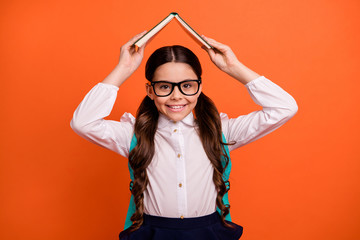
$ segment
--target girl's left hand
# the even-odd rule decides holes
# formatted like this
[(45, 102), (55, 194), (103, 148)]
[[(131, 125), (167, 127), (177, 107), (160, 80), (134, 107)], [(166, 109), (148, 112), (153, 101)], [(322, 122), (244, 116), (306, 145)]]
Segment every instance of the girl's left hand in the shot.
[(205, 47), (202, 48), (207, 51), (209, 55), (211, 60), (218, 68), (231, 76), (235, 77), (236, 73), (237, 67), (241, 64), (234, 53), (233, 53), (232, 49), (228, 46), (218, 42), (213, 39), (206, 37), (203, 34), (202, 37), (211, 45), (216, 49), (208, 49)]
[(214, 40), (215, 39), (208, 38), (203, 35), (201, 36), (211, 45), (216, 49), (208, 49), (205, 47), (203, 47), (208, 53), (213, 63), (221, 70), (228, 74), (242, 83), (245, 84), (260, 76), (260, 75), (243, 65), (237, 58), (234, 53), (229, 46), (225, 45)]

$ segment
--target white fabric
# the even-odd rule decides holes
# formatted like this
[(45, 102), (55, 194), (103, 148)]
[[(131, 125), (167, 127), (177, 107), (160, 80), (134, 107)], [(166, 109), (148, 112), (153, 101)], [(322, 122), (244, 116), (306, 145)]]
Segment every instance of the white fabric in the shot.
[[(200, 139), (195, 129), (193, 113), (176, 123), (169, 120), (164, 116), (160, 114), (157, 131), (155, 137), (155, 155), (147, 170), (149, 184), (144, 194), (144, 210), (147, 214), (166, 217), (198, 217), (213, 213), (216, 209), (216, 197), (217, 193), (212, 179), (213, 173), (213, 168), (203, 149)], [(255, 103), (262, 106), (262, 110), (256, 111), (230, 120), (226, 114), (221, 114), (222, 129), (228, 142), (237, 142), (229, 147), (230, 151), (256, 140), (275, 130), (287, 121), (296, 113), (298, 108), (294, 98), (273, 82), (262, 76), (244, 85), (247, 89)], [(125, 113), (120, 121), (104, 120), (110, 113), (117, 96), (118, 87), (110, 84), (98, 83), (85, 97), (76, 110), (71, 121), (71, 126), (75, 132), (84, 138), (92, 142), (116, 152), (123, 156), (128, 157), (135, 119), (130, 113)]]

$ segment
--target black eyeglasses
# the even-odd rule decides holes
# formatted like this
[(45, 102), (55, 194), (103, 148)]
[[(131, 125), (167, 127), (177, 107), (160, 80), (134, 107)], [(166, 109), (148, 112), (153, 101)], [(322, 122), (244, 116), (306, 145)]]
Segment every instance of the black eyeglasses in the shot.
[(154, 92), (156, 96), (163, 97), (169, 96), (173, 91), (175, 86), (177, 86), (180, 91), (183, 95), (190, 96), (197, 94), (199, 90), (201, 82), (201, 78), (196, 80), (187, 80), (176, 83), (165, 81), (159, 81), (151, 82), (151, 86), (153, 87)]

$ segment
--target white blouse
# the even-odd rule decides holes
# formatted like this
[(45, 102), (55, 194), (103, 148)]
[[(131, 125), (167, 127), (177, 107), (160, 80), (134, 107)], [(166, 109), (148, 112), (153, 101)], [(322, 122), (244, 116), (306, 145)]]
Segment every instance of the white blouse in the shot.
[[(149, 183), (144, 194), (144, 212), (151, 215), (167, 217), (198, 217), (213, 213), (216, 209), (216, 199), (217, 193), (212, 179), (213, 175), (213, 168), (204, 150), (200, 139), (195, 129), (194, 118), (192, 112), (180, 122), (173, 122), (160, 113), (157, 131), (155, 135), (155, 154), (147, 170), (147, 175), (149, 179)], [(262, 106), (262, 110), (256, 111), (230, 120), (226, 114), (221, 114), (222, 130), (228, 142), (234, 141), (236, 145), (230, 145), (229, 150), (231, 151), (262, 137), (278, 128), (296, 114), (298, 108), (294, 98), (273, 82), (262, 76), (244, 85), (247, 89), (255, 103)], [(85, 97), (76, 110), (70, 124), (73, 130), (82, 137), (96, 144), (116, 152), (124, 157), (128, 157), (131, 139), (134, 133), (135, 118), (127, 112), (122, 116), (120, 121), (104, 120), (111, 112), (117, 96), (118, 87), (110, 84), (98, 83)]]

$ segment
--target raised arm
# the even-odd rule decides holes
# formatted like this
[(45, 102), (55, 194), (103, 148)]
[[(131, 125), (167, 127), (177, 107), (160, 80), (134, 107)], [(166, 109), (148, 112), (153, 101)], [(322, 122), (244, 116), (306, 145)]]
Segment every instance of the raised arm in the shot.
[(126, 157), (128, 154), (128, 150), (133, 131), (134, 118), (129, 114), (125, 114), (120, 122), (118, 121), (107, 120), (103, 119), (110, 114), (116, 99), (119, 87), (125, 80), (129, 78), (134, 71), (138, 68), (143, 58), (143, 56), (145, 45), (137, 50), (131, 45), (146, 32), (137, 35), (121, 47), (120, 57), (119, 62), (112, 72), (101, 82), (94, 86), (91, 90), (85, 97), (74, 112), (73, 117), (70, 123), (72, 129), (80, 136), (96, 144), (114, 151)]
[(252, 112), (246, 115), (242, 115), (236, 118), (230, 119), (225, 115), (222, 116), (222, 129), (228, 142), (236, 142), (228, 148), (232, 150), (254, 141), (268, 134), (278, 128), (294, 116), (298, 109), (297, 104), (293, 97), (277, 85), (268, 79), (256, 73), (245, 66), (237, 59), (231, 48), (214, 40), (203, 36), (207, 41), (217, 49), (209, 50), (204, 48), (208, 53), (212, 61), (218, 68), (231, 76), (235, 79), (244, 84), (255, 103), (262, 106), (262, 110)]

